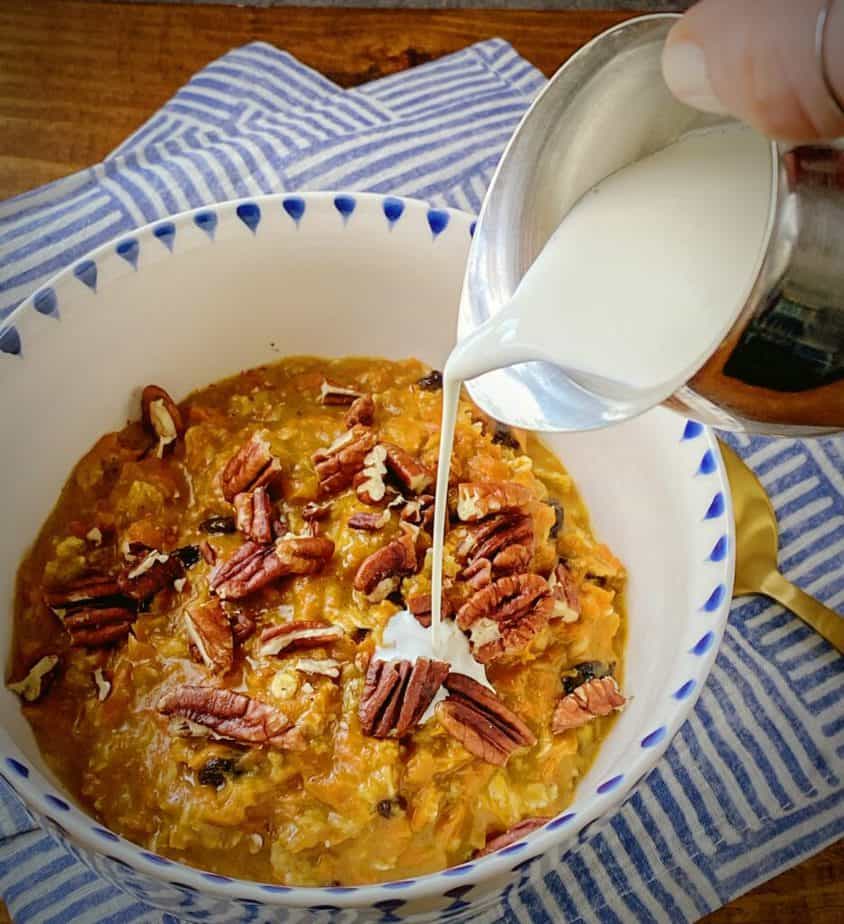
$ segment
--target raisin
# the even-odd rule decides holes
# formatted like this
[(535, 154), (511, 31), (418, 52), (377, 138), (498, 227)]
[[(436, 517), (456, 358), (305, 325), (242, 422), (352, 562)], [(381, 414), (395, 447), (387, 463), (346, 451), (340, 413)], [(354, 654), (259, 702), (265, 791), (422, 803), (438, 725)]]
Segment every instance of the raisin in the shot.
[(563, 505), (554, 499), (549, 499), (544, 502), (554, 510), (555, 514), (555, 520), (549, 532), (549, 538), (556, 539), (563, 526), (565, 517)]
[(192, 568), (200, 559), (202, 555), (199, 545), (188, 545), (175, 550), (173, 554), (177, 556), (186, 570)]
[(226, 783), (228, 774), (234, 774), (236, 771), (236, 761), (230, 758), (223, 758), (215, 757), (208, 760), (198, 772), (198, 780), (201, 785), (207, 785), (218, 789)]
[(614, 666), (600, 661), (587, 661), (574, 666), (571, 670), (566, 672), (562, 679), (564, 693), (568, 695), (581, 685), (593, 679), (605, 677), (612, 674)]
[(430, 391), (442, 390), (443, 385), (442, 374), (437, 370), (433, 370), (418, 380), (416, 385), (423, 390)]
[(492, 443), (500, 445), (520, 452), (522, 448), (519, 442), (513, 434), (511, 428), (504, 424), (496, 422), (494, 431), (492, 437)]
[(203, 521), (198, 525), (201, 532), (212, 534), (230, 534), (236, 532), (236, 526), (235, 519), (230, 516), (212, 516)]
[(359, 644), (366, 640), (371, 633), (371, 629), (363, 627), (356, 627), (353, 631), (352, 635), (353, 641), (357, 644)]
[(395, 809), (403, 813), (407, 807), (407, 803), (403, 796), (398, 796), (394, 799), (389, 799), (381, 800), (377, 805), (377, 811), (380, 816), (384, 818), (391, 818)]

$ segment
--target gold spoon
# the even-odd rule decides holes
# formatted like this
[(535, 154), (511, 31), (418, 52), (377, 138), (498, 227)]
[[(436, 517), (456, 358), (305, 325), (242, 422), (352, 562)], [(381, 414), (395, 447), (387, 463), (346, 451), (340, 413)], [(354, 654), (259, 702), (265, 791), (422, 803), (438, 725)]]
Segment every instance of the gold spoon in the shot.
[(778, 570), (778, 538), (776, 517), (769, 498), (755, 474), (728, 445), (721, 441), (720, 445), (730, 485), (734, 508), (736, 531), (736, 558), (734, 595), (763, 594), (775, 600), (799, 617), (835, 647), (840, 653), (844, 653), (844, 618), (787, 580)]

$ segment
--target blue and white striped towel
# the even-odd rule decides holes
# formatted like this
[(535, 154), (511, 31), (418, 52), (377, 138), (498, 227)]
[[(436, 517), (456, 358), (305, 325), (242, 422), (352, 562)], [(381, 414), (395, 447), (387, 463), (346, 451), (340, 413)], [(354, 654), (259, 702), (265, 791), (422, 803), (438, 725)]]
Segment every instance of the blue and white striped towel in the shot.
[[(410, 71), (345, 92), (287, 54), (261, 43), (232, 51), (200, 72), (154, 117), (100, 165), (0, 205), (0, 318), (51, 274), (113, 236), (170, 213), (229, 198), (300, 189), (343, 188), (404, 194), (476, 212), (507, 138), (544, 78), (501, 40), (492, 40)], [(589, 838), (538, 885), (511, 891), (497, 911), (482, 915), (482, 921), (692, 921), (839, 838), (844, 831), (844, 662), (826, 643), (779, 607), (760, 598), (735, 604), (715, 669), (695, 711), (660, 763), (616, 814), (590, 829)], [(844, 439), (809, 442), (739, 438), (732, 442), (759, 473), (775, 504), (781, 527), (781, 563), (789, 577), (836, 609), (844, 606)], [(2, 783), (0, 795), (0, 887), (16, 922), (174, 922), (97, 878), (39, 830), (15, 796)]]

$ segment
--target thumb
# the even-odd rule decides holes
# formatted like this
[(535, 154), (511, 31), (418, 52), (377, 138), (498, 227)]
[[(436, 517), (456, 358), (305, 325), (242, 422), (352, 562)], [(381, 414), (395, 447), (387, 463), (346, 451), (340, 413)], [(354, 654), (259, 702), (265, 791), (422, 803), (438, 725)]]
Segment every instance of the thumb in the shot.
[[(663, 54), (663, 73), (668, 86), (679, 99), (701, 110), (730, 114), (749, 123), (764, 134), (783, 140), (806, 141), (844, 136), (844, 113), (827, 88), (816, 50), (816, 28), (825, 0), (701, 0), (671, 30)], [(827, 17), (824, 56), (828, 78), (839, 100), (844, 100), (844, 0), (833, 0)]]

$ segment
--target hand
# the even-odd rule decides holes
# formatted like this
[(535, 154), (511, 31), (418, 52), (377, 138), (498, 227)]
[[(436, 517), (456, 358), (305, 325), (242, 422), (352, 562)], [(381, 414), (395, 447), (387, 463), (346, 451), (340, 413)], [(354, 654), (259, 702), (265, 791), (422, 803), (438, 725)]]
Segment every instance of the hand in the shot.
[[(729, 113), (774, 138), (791, 141), (810, 141), (844, 136), (844, 112), (825, 85), (815, 46), (816, 27), (825, 0), (700, 0), (671, 30), (663, 55), (663, 74), (674, 95), (692, 106), (710, 112)], [(829, 80), (839, 101), (844, 101), (844, 0), (834, 0), (829, 10), (826, 26), (824, 59)]]

